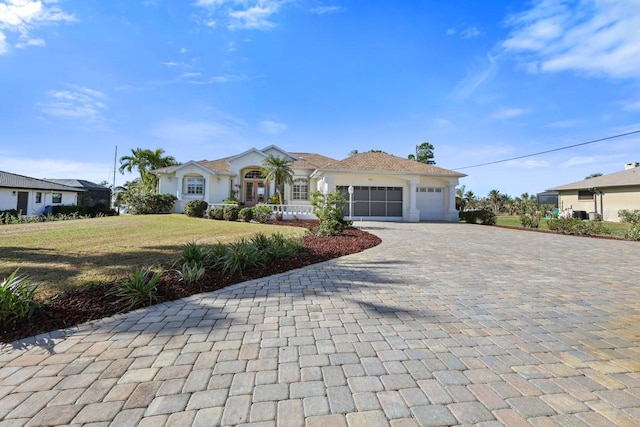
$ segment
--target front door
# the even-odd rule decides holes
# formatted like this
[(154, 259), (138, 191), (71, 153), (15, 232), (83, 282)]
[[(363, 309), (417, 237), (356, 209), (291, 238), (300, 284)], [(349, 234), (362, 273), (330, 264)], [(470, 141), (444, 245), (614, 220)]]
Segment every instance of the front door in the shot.
[(17, 210), (22, 212), (20, 213), (27, 216), (28, 204), (28, 192), (24, 192), (20, 191), (17, 194)]
[(253, 206), (258, 203), (265, 203), (265, 188), (263, 180), (244, 180), (244, 193), (245, 199), (244, 201), (246, 206)]

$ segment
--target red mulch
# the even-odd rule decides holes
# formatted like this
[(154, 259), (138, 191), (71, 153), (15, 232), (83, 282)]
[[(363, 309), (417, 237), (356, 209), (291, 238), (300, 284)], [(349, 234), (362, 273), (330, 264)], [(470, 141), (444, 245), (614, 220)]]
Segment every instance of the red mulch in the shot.
[[(170, 301), (198, 293), (211, 291), (244, 281), (267, 276), (365, 250), (381, 243), (379, 238), (362, 230), (347, 229), (341, 235), (332, 237), (321, 237), (310, 234), (304, 237), (304, 249), (295, 257), (280, 260), (266, 266), (244, 270), (242, 275), (223, 275), (217, 271), (208, 271), (199, 284), (187, 285), (181, 281), (176, 270), (167, 270), (161, 279), (155, 303)], [(124, 313), (133, 309), (125, 302), (119, 301), (117, 297), (107, 294), (114, 283), (89, 286), (59, 295), (50, 300), (28, 320), (17, 320), (0, 329), (0, 342), (8, 342), (54, 330), (67, 328), (88, 321), (111, 316), (118, 313)], [(317, 221), (276, 221), (272, 224), (292, 225), (310, 228), (317, 225)]]

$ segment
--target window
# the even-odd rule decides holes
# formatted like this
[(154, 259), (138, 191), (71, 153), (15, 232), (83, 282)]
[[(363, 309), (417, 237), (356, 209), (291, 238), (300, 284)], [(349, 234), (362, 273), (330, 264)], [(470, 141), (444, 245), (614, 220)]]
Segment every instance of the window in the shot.
[(309, 183), (307, 179), (303, 178), (298, 178), (294, 180), (293, 186), (293, 190), (292, 199), (295, 200), (308, 200), (309, 194)]
[(585, 190), (587, 191), (578, 191), (578, 200), (593, 200), (593, 195), (595, 194), (591, 191)]
[(60, 193), (52, 193), (52, 203), (62, 203), (62, 194)]
[(250, 170), (252, 171), (248, 171), (244, 176), (245, 179), (261, 179), (263, 178), (262, 171), (260, 170)]
[(191, 195), (204, 195), (204, 178), (200, 177), (186, 177), (186, 194)]
[(41, 203), (42, 201), (42, 193), (40, 192), (36, 192), (35, 195), (35, 203)]

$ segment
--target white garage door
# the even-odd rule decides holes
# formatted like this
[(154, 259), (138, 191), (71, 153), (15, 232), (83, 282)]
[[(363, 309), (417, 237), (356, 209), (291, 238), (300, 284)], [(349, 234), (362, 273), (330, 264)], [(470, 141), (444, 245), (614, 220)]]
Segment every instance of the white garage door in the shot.
[(420, 212), (420, 220), (444, 220), (444, 189), (440, 187), (416, 187), (416, 202), (417, 208)]

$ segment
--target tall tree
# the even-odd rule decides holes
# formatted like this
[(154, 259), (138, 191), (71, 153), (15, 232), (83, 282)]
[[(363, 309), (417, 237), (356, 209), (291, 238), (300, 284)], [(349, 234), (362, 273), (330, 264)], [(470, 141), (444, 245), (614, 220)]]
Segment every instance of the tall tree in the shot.
[(585, 181), (586, 180), (597, 177), (601, 176), (604, 174), (597, 172), (599, 173), (593, 173), (585, 177)]
[(466, 185), (459, 186), (461, 187), (456, 188), (456, 200), (455, 198), (456, 205), (456, 209), (461, 212), (465, 210), (466, 201), (464, 197)]
[(137, 148), (131, 150), (131, 155), (126, 155), (120, 158), (120, 172), (124, 174), (124, 171), (131, 172), (136, 168), (140, 174), (140, 179), (145, 188), (150, 191), (154, 190), (157, 185), (157, 177), (151, 171), (160, 168), (179, 164), (173, 156), (164, 156), (165, 150), (160, 148), (153, 150)]
[(282, 157), (278, 157), (273, 155), (269, 155), (262, 161), (262, 174), (266, 183), (274, 182), (278, 192), (280, 204), (284, 204), (284, 187), (286, 183), (291, 184), (293, 183), (293, 171), (291, 167), (291, 161)]
[(499, 211), (501, 206), (502, 199), (501, 195), (499, 191), (494, 189), (495, 190), (491, 190), (488, 194), (488, 200), (492, 207), (495, 214), (496, 212), (496, 215)]
[(417, 161), (423, 163), (432, 165), (436, 164), (434, 158), (434, 146), (428, 142), (424, 142), (417, 146), (416, 147), (416, 154), (409, 154), (408, 159)]

